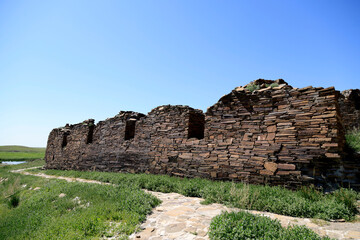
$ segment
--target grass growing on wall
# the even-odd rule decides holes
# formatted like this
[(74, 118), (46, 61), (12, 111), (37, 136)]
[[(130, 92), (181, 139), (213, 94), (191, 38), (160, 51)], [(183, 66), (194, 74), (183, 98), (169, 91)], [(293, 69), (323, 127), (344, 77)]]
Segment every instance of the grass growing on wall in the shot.
[(353, 130), (348, 132), (346, 135), (346, 141), (349, 147), (350, 146), (354, 151), (359, 152), (360, 152), (360, 129), (353, 129)]
[(33, 148), (21, 146), (0, 146), (0, 161), (24, 161), (44, 158), (45, 154), (45, 148)]
[(205, 203), (221, 203), (230, 206), (245, 209), (250, 209), (271, 212), (289, 216), (300, 217), (317, 218), (326, 220), (335, 219), (341, 219), (352, 220), (356, 213), (356, 199), (360, 197), (356, 192), (348, 189), (341, 189), (336, 191), (331, 194), (324, 194), (312, 188), (304, 188), (298, 191), (294, 191), (288, 190), (282, 187), (276, 187), (253, 185), (238, 183), (216, 181), (212, 181), (204, 179), (185, 179), (160, 175), (99, 172), (64, 171), (56, 170), (47, 170), (42, 172), (52, 175), (77, 177), (81, 178), (90, 179), (122, 185), (130, 186), (134, 189), (146, 189), (161, 192), (175, 192), (192, 197), (201, 197), (205, 199)]
[(118, 239), (124, 239), (135, 230), (139, 223), (144, 220), (153, 207), (159, 204), (161, 201), (137, 188), (134, 189), (126, 185), (116, 186), (73, 182), (69, 183), (62, 180), (52, 180), (8, 172), (13, 169), (42, 165), (44, 161), (35, 161), (30, 163), (13, 166), (0, 166), (0, 239), (96, 239), (114, 236)]
[[(257, 85), (253, 83), (249, 84), (246, 87), (246, 89), (250, 91), (251, 92), (256, 91), (254, 90), (258, 90), (260, 89), (260, 85)], [(266, 87), (270, 87), (272, 88), (277, 87), (280, 85), (277, 83), (274, 83), (270, 84), (265, 84)]]

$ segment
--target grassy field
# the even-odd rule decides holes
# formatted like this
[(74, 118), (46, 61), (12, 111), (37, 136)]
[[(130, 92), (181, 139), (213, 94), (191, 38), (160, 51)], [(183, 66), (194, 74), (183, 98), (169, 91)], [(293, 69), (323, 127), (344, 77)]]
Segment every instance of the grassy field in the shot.
[(303, 188), (298, 191), (293, 191), (280, 187), (275, 187), (216, 181), (212, 181), (204, 179), (185, 179), (160, 175), (98, 172), (63, 171), (57, 170), (31, 170), (34, 171), (40, 171), (52, 175), (76, 177), (129, 186), (134, 189), (146, 189), (161, 192), (176, 192), (191, 197), (201, 197), (205, 199), (205, 204), (210, 203), (221, 203), (233, 207), (271, 212), (289, 216), (300, 217), (317, 218), (326, 220), (337, 219), (344, 219), (348, 221), (353, 220), (357, 212), (356, 203), (360, 196), (357, 192), (347, 189), (340, 189), (330, 194), (325, 194), (312, 188)]
[(45, 154), (45, 148), (33, 148), (22, 146), (0, 146), (0, 161), (25, 161), (44, 158)]
[(14, 166), (0, 166), (0, 239), (96, 239), (114, 236), (118, 239), (127, 239), (128, 235), (135, 231), (139, 223), (143, 221), (152, 208), (159, 204), (159, 200), (137, 188), (134, 189), (126, 185), (117, 186), (82, 183), (71, 183), (60, 180), (52, 180), (31, 176), (27, 176), (8, 172), (12, 169), (43, 165), (44, 161), (39, 160)]

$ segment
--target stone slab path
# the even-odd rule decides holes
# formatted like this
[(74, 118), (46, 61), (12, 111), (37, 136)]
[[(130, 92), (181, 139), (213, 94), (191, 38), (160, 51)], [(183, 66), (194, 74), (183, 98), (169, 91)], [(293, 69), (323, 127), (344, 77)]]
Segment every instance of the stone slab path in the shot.
[[(240, 211), (239, 209), (229, 208), (223, 205), (219, 204), (202, 205), (201, 203), (204, 199), (200, 198), (188, 197), (175, 193), (165, 193), (155, 192), (144, 190), (147, 192), (159, 198), (162, 202), (158, 207), (154, 208), (152, 213), (148, 216), (146, 221), (140, 226), (141, 231), (130, 236), (130, 239), (167, 240), (179, 239), (184, 240), (200, 240), (209, 239), (207, 234), (209, 229), (210, 223), (212, 218), (218, 215), (223, 211)], [(322, 236), (326, 235), (332, 238), (344, 240), (351, 239), (360, 239), (360, 222), (351, 223), (341, 222), (329, 222), (321, 220), (316, 221), (306, 218), (298, 218), (285, 216), (272, 213), (256, 211), (251, 210), (250, 213), (266, 216), (272, 219), (278, 219), (283, 226), (294, 225), (303, 225), (313, 230)], [(93, 180), (49, 175), (41, 173), (35, 173), (25, 172), (29, 169), (21, 169), (12, 171), (13, 172), (47, 178), (53, 178), (65, 180), (71, 182), (75, 181), (100, 184), (110, 184)]]

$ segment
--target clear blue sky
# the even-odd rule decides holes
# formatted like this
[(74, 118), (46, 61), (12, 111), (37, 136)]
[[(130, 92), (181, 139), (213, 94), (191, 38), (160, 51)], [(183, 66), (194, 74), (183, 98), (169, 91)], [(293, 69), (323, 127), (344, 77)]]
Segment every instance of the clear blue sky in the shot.
[(257, 78), (274, 79), (282, 78), (295, 87), (316, 86), (334, 86), (339, 90), (360, 87), (360, 1), (342, 0), (294, 0), (202, 1), (198, 0), (110, 1), (69, 0), (53, 1), (26, 1), (0, 0), (0, 145), (12, 144), (45, 147), (48, 135), (52, 128), (80, 122), (89, 118), (99, 121), (115, 115), (121, 110), (130, 110), (146, 113), (156, 106), (167, 104), (181, 104), (204, 110), (237, 86), (244, 85)]

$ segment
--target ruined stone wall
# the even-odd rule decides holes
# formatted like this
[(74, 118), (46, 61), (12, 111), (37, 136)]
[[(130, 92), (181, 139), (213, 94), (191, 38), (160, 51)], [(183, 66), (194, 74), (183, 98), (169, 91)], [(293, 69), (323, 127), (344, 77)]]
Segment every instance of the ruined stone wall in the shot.
[[(93, 120), (56, 129), (50, 132), (46, 154), (46, 168), (131, 172), (141, 172), (173, 175), (183, 177), (201, 177), (220, 180), (244, 181), (250, 183), (280, 185), (295, 187), (310, 182), (338, 181), (345, 178), (344, 173), (337, 171), (341, 168), (344, 143), (344, 132), (338, 99), (340, 95), (333, 87), (325, 89), (309, 87), (301, 89), (294, 89), (283, 81), (258, 80), (250, 84), (257, 85), (259, 89), (252, 92), (245, 87), (239, 87), (223, 97), (205, 113), (187, 106), (161, 106), (154, 109), (147, 115), (131, 112), (121, 112), (116, 116), (94, 125)], [(352, 182), (360, 181), (356, 175)], [(277, 86), (268, 86), (274, 82)]]
[(284, 84), (272, 89), (266, 88), (256, 92), (249, 93), (243, 88), (239, 88), (220, 99), (221, 100), (207, 111), (209, 130), (207, 134), (215, 139), (232, 139), (231, 144), (227, 146), (226, 151), (217, 149), (226, 153), (219, 159), (230, 166), (231, 178), (249, 178), (249, 182), (281, 184), (286, 178), (287, 184), (297, 184), (303, 180), (304, 176), (315, 177), (312, 164), (319, 163), (322, 158), (327, 164), (338, 158), (343, 146), (344, 140), (343, 134), (338, 131), (338, 123), (336, 107), (336, 91), (332, 88), (326, 89), (316, 88), (292, 89), (289, 85)]
[[(95, 126), (92, 119), (79, 124), (67, 126), (55, 129), (50, 133), (45, 159), (47, 168), (56, 169), (93, 170), (104, 171), (114, 171), (143, 172), (147, 170), (150, 149), (149, 132), (150, 126), (146, 126), (145, 115), (132, 112), (121, 112), (116, 116), (100, 122)], [(134, 137), (125, 141), (126, 126), (135, 122)], [(91, 133), (93, 134), (91, 143), (88, 140)], [(66, 138), (68, 143), (65, 145), (61, 142)], [(90, 131), (91, 127), (94, 131)]]

